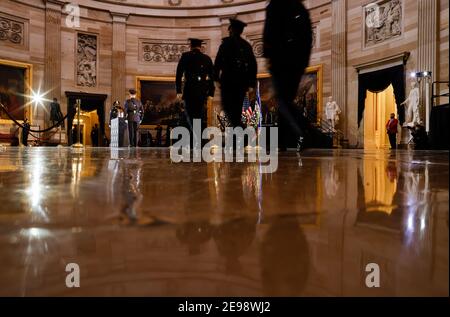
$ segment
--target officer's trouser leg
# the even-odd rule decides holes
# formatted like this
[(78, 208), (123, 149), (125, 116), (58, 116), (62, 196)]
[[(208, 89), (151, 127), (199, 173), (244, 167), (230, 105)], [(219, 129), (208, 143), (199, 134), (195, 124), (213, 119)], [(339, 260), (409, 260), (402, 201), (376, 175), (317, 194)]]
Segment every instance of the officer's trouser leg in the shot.
[(130, 145), (131, 147), (135, 147), (137, 144), (137, 122), (131, 121), (133, 122), (128, 122), (129, 136)]
[[(206, 97), (205, 94), (195, 90), (195, 91), (185, 97), (185, 111), (188, 124), (188, 128), (190, 132), (191, 144), (192, 149), (196, 141), (200, 146), (202, 143), (202, 134), (205, 127), (204, 122), (204, 113), (206, 101)], [(198, 136), (198, 132), (194, 128), (194, 120), (200, 120), (200, 133)]]
[(302, 75), (302, 72), (295, 73), (291, 73), (272, 71), (272, 78), (277, 98), (279, 118), (279, 143), (281, 147), (287, 145), (289, 138), (293, 137), (296, 139), (305, 136), (298, 121), (297, 109), (293, 102), (296, 96)]
[(223, 85), (222, 88), (221, 94), (223, 110), (224, 110), (232, 126), (235, 127), (242, 126), (241, 115), (242, 117), (242, 108), (246, 93), (246, 89), (238, 86)]

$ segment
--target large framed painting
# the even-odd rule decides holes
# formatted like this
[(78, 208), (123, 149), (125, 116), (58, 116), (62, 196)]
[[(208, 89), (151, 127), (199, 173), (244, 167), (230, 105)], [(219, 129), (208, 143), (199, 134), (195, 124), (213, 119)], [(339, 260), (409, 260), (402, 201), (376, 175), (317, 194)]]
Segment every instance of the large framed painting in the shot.
[(175, 77), (138, 76), (136, 80), (137, 94), (138, 98), (143, 102), (145, 113), (142, 125), (176, 125), (181, 115), (181, 110), (176, 98)]
[[(307, 68), (299, 86), (295, 102), (298, 112), (306, 116), (313, 121), (319, 121), (322, 116), (323, 110), (322, 90), (323, 80), (323, 65), (316, 65)], [(258, 74), (258, 80), (260, 84), (260, 91), (262, 107), (263, 123), (268, 124), (274, 124), (278, 122), (277, 113), (277, 103), (274, 96), (274, 92), (271, 79), (269, 74)]]
[[(23, 120), (26, 116), (29, 120), (33, 119), (29, 117), (30, 113), (29, 96), (31, 92), (32, 65), (18, 62), (4, 60), (0, 60), (0, 102), (7, 108), (9, 113), (17, 120)], [(10, 122), (9, 118), (2, 108), (0, 111), (0, 121), (4, 123)]]

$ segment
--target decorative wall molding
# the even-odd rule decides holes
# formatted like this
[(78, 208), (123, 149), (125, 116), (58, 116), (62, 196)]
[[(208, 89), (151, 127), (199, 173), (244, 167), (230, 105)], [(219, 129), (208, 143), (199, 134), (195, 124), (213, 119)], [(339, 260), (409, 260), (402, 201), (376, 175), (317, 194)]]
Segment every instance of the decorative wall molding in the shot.
[(247, 39), (248, 39), (253, 49), (254, 54), (256, 58), (261, 58), (263, 57), (264, 49), (263, 35), (261, 34), (255, 34), (251, 35), (247, 35)]
[(129, 14), (126, 14), (114, 12), (110, 11), (111, 16), (112, 18), (112, 22), (115, 23), (126, 23), (129, 16)]
[(89, 87), (97, 87), (97, 62), (98, 54), (97, 47), (98, 49), (97, 37), (96, 35), (83, 33), (77, 33), (77, 40), (76, 73), (76, 81), (78, 86)]
[(174, 6), (178, 6), (182, 4), (182, 0), (168, 0), (169, 5)]
[(374, 46), (397, 38), (403, 35), (403, 23), (404, 9), (403, 0), (380, 0), (380, 1), (369, 4), (363, 7), (363, 47), (366, 48)]
[(28, 37), (28, 20), (23, 19), (2, 13), (0, 13), (0, 43), (4, 44), (8, 44), (21, 47), (27, 47)]
[[(139, 58), (140, 62), (147, 63), (178, 63), (183, 53), (189, 51), (190, 47), (187, 41), (177, 40), (144, 39), (139, 39)], [(209, 46), (209, 40), (203, 40), (206, 42), (202, 46), (202, 52), (207, 54)]]
[(363, 63), (354, 65), (353, 66), (359, 74), (363, 74), (377, 71), (400, 65), (406, 65), (407, 62), (411, 54), (410, 52), (402, 52), (402, 53), (382, 58), (368, 62)]

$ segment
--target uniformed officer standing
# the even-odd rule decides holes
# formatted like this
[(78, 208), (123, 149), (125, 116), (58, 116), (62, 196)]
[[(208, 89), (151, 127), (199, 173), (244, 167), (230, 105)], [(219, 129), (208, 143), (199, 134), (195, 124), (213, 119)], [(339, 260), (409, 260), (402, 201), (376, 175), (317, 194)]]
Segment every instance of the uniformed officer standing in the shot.
[[(61, 121), (64, 116), (63, 115), (60, 108), (60, 104), (58, 102), (57, 98), (53, 98), (53, 102), (50, 105), (50, 120), (52, 124), (53, 125), (54, 125)], [(64, 128), (64, 121), (61, 122), (61, 127)]]
[[(201, 47), (203, 40), (192, 38), (190, 40), (191, 51), (183, 53), (177, 67), (176, 78), (176, 85), (177, 97), (179, 100), (183, 99), (185, 103), (185, 112), (189, 126), (192, 132), (192, 124), (194, 119), (200, 119), (202, 122), (202, 126), (205, 126), (207, 117), (206, 112), (206, 100), (214, 97), (215, 88), (213, 78), (213, 64), (211, 58), (205, 54), (201, 52)], [(184, 89), (182, 88), (183, 82), (184, 75)]]
[(229, 36), (223, 39), (215, 60), (215, 80), (220, 82), (222, 106), (229, 120), (233, 127), (242, 126), (241, 118), (243, 102), (247, 92), (252, 93), (256, 87), (257, 69), (257, 62), (251, 46), (247, 41), (241, 38), (243, 31), (247, 24), (237, 19), (230, 19)]
[(137, 139), (138, 139), (137, 135), (139, 126), (142, 120), (144, 114), (144, 110), (141, 101), (136, 98), (136, 90), (130, 88), (129, 93), (129, 99), (126, 100), (124, 104), (125, 108), (125, 112), (128, 123), (129, 137), (130, 147), (137, 147)]
[(111, 108), (110, 113), (109, 126), (111, 126), (111, 121), (119, 117), (124, 117), (124, 111), (120, 105), (120, 103), (117, 99), (113, 104)]
[(312, 47), (312, 28), (309, 13), (300, 0), (271, 0), (266, 9), (266, 18), (264, 32), (264, 56), (269, 60), (269, 66), (275, 91), (277, 96), (279, 117), (280, 141), (280, 149), (285, 149), (288, 138), (293, 135), (297, 141), (297, 150), (300, 151), (304, 144), (304, 135), (300, 125), (298, 112), (293, 102), (297, 94), (298, 87), (306, 67), (308, 66)]

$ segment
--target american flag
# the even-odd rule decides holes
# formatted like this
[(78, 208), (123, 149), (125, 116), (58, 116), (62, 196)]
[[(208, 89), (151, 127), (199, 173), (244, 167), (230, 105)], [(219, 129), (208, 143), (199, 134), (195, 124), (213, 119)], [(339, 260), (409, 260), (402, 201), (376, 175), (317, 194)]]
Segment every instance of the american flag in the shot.
[(242, 108), (242, 121), (247, 125), (249, 125), (253, 115), (253, 113), (250, 102), (249, 96), (250, 95), (246, 94), (244, 100)]
[(262, 120), (261, 103), (260, 88), (260, 84), (258, 80), (257, 85), (256, 97), (255, 110), (256, 111), (258, 118), (258, 130), (261, 126), (262, 124)]
[(254, 110), (252, 109), (250, 101), (249, 96), (247, 93), (245, 97), (242, 108), (242, 120), (247, 126), (252, 125), (256, 128), (260, 128), (262, 123), (261, 108), (260, 88), (259, 81), (257, 84), (256, 99), (254, 107)]

